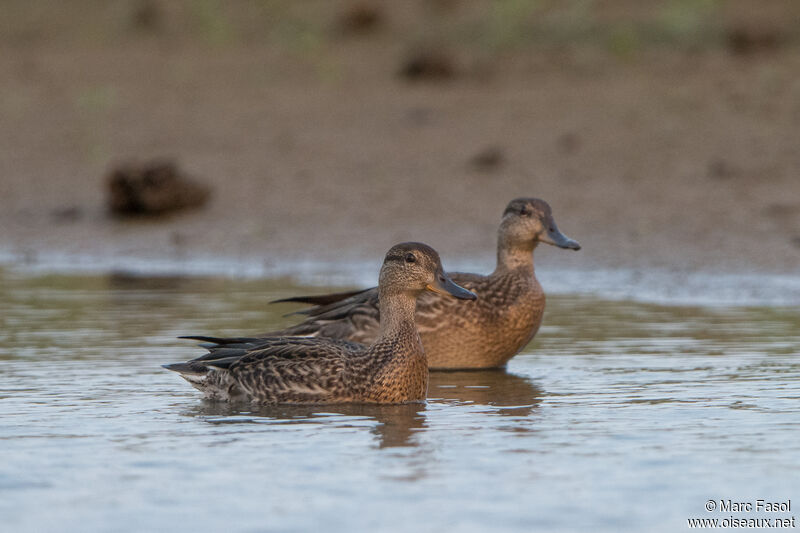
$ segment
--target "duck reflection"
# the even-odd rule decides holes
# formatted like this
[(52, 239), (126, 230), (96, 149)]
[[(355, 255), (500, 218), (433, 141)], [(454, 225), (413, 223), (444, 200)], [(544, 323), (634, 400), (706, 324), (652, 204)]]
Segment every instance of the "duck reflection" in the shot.
[(428, 390), (428, 400), (454, 401), (473, 404), (491, 406), (492, 412), (502, 415), (524, 416), (531, 413), (542, 401), (543, 390), (531, 382), (528, 378), (509, 373), (501, 369), (489, 370), (448, 371), (431, 372)]
[[(419, 446), (419, 441), (414, 436), (427, 428), (425, 404), (380, 405), (362, 404), (256, 406), (248, 404), (234, 404), (204, 400), (184, 413), (189, 416), (204, 417), (211, 423), (255, 423), (267, 420), (290, 422), (308, 422), (348, 424), (335, 416), (367, 418), (376, 422), (369, 430), (377, 437), (379, 448), (407, 447)], [(430, 372), (428, 399), (439, 402), (484, 405), (490, 407), (489, 413), (505, 416), (524, 416), (530, 414), (542, 400), (543, 391), (527, 378), (499, 370)]]
[(253, 423), (258, 418), (292, 422), (302, 422), (317, 421), (321, 424), (332, 421), (331, 416), (336, 415), (347, 417), (361, 417), (371, 419), (377, 422), (370, 430), (378, 439), (379, 448), (416, 446), (415, 433), (425, 428), (425, 404), (374, 405), (369, 404), (293, 405), (263, 406), (252, 406), (248, 404), (233, 404), (205, 400), (199, 405), (185, 413), (190, 416), (208, 417), (211, 423)]

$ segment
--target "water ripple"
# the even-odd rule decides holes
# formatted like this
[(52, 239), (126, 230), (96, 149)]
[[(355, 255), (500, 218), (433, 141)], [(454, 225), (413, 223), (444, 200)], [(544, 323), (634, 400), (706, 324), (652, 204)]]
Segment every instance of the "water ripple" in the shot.
[(174, 338), (183, 333), (244, 334), (280, 326), (291, 320), (263, 302), (298, 289), (268, 282), (213, 280), (43, 277), (5, 279), (0, 288), (4, 304), (0, 342), (0, 441), (4, 460), (0, 465), (0, 514), (11, 531), (141, 531), (146, 530), (251, 531), (356, 530), (360, 529), (514, 531), (546, 530), (673, 531), (684, 528), (687, 516), (703, 516), (702, 505), (710, 496), (788, 498), (800, 489), (800, 415), (800, 313), (796, 309), (669, 307), (575, 297), (551, 297), (544, 325), (536, 340), (503, 371), (432, 373), (427, 405), (264, 407), (206, 402), (180, 378), (157, 365), (197, 355), (194, 345)]

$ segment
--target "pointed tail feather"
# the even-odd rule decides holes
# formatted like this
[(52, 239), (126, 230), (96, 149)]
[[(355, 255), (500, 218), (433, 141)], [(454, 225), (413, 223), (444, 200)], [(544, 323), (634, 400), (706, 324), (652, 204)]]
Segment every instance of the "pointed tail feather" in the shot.
[(327, 294), (323, 295), (315, 295), (292, 297), (270, 301), (271, 304), (280, 303), (302, 303), (320, 306), (338, 302), (351, 297), (362, 293), (371, 289), (361, 289), (359, 290), (351, 291)]
[(201, 375), (206, 373), (208, 371), (201, 365), (194, 365), (188, 362), (176, 363), (160, 365), (165, 369), (177, 372), (181, 374), (186, 374)]
[(219, 346), (233, 344), (247, 344), (255, 342), (259, 340), (258, 338), (250, 337), (232, 337), (228, 338), (194, 335), (188, 335), (186, 336), (180, 336), (177, 338), (184, 339), (195, 340), (208, 343), (212, 343)]

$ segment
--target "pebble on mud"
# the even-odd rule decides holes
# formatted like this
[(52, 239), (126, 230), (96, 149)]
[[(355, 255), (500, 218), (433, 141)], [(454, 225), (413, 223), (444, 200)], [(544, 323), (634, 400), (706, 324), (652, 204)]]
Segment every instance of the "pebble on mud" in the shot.
[(780, 203), (772, 203), (763, 208), (763, 213), (768, 216), (775, 218), (784, 218), (782, 219), (800, 217), (800, 204)]
[(752, 24), (740, 24), (729, 28), (725, 33), (728, 50), (735, 55), (748, 55), (756, 53), (773, 51), (784, 44), (785, 38), (782, 32), (778, 28), (768, 25), (760, 25)]
[(470, 162), (470, 166), (476, 170), (487, 172), (495, 170), (501, 167), (505, 161), (505, 155), (501, 147), (495, 146), (488, 146), (471, 157)]
[(77, 206), (67, 206), (53, 209), (50, 213), (52, 220), (59, 223), (73, 223), (79, 221), (83, 216), (83, 212), (81, 208)]
[(556, 140), (556, 145), (561, 153), (569, 155), (576, 153), (580, 150), (582, 143), (581, 137), (576, 132), (567, 132), (560, 135)]
[(182, 173), (174, 162), (169, 160), (153, 160), (143, 163), (123, 163), (113, 168), (109, 173), (106, 181), (108, 189), (108, 205), (111, 212), (117, 215), (159, 215), (183, 209), (200, 207), (206, 203), (210, 197), (211, 191), (209, 187)]
[(153, 32), (160, 29), (162, 25), (162, 14), (161, 9), (155, 0), (139, 0), (134, 6), (131, 15), (131, 24), (137, 30), (148, 32)]
[(376, 4), (369, 2), (357, 2), (346, 8), (339, 16), (337, 25), (340, 32), (344, 35), (361, 35), (373, 32), (379, 28), (384, 22), (384, 15), (380, 8)]
[(716, 158), (709, 161), (707, 168), (707, 177), (714, 179), (729, 179), (735, 177), (738, 173), (738, 169), (736, 168), (730, 163), (724, 159), (720, 158)]
[(448, 80), (454, 78), (457, 74), (457, 69), (454, 60), (450, 54), (438, 49), (426, 48), (428, 49), (417, 49), (410, 52), (404, 60), (398, 75), (410, 81), (419, 81), (423, 80), (438, 81)]

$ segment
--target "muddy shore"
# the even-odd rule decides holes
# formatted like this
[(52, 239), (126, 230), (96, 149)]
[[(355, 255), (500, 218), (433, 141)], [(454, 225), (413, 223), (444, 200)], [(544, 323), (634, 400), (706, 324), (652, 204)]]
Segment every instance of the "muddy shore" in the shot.
[[(516, 196), (537, 196), (550, 202), (561, 231), (583, 244), (578, 254), (547, 247), (536, 252), (540, 270), (649, 272), (798, 276), (800, 267), (800, 50), (794, 46), (743, 57), (716, 48), (691, 53), (648, 50), (624, 59), (582, 51), (578, 53), (529, 52), (498, 60), (492, 69), (437, 83), (411, 83), (396, 76), (401, 50), (389, 40), (372, 48), (349, 40), (336, 41), (310, 57), (244, 44), (215, 47), (167, 46), (152, 40), (119, 41), (110, 46), (56, 42), (4, 43), (0, 63), (0, 93), (4, 94), (0, 127), (0, 254), (6, 264), (29, 265), (95, 261), (119, 268), (134, 258), (145, 271), (148, 261), (191, 264), (192, 260), (273, 267), (313, 263), (335, 265), (377, 264), (388, 246), (402, 240), (422, 240), (434, 246), (456, 267), (491, 267), (496, 228), (505, 203)], [(104, 178), (115, 161), (171, 156), (185, 169), (215, 189), (207, 208), (155, 219), (116, 220), (107, 213)], [(484, 166), (473, 158), (488, 149), (499, 157)]]

